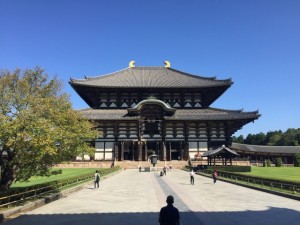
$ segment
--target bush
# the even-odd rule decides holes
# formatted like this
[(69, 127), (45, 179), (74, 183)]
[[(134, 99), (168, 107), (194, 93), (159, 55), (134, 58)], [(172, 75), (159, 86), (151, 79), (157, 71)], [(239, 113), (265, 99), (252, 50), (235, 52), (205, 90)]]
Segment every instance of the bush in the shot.
[(263, 167), (271, 167), (271, 162), (268, 158), (268, 160), (264, 160), (263, 165)]
[(275, 159), (275, 166), (277, 167), (281, 167), (282, 165), (282, 159), (283, 158), (279, 157)]
[(296, 167), (300, 167), (300, 153), (296, 153), (295, 155), (294, 153), (294, 166)]
[(213, 170), (216, 169), (218, 171), (236, 172), (251, 172), (251, 166), (207, 166), (208, 171), (209, 170)]

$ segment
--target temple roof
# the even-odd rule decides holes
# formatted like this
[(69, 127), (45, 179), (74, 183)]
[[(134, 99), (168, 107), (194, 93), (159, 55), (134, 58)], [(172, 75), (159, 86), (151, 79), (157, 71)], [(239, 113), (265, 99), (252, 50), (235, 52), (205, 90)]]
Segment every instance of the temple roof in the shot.
[(223, 145), (223, 146), (220, 147), (216, 149), (209, 150), (203, 153), (202, 157), (208, 157), (221, 155), (225, 155), (238, 156), (239, 154), (235, 151)]
[(282, 154), (286, 153), (291, 154), (300, 153), (300, 146), (270, 146), (254, 145), (240, 144), (236, 143), (232, 143), (232, 144), (231, 148), (235, 149), (235, 150), (243, 152), (256, 153), (266, 153), (275, 154), (273, 153)]
[(217, 80), (216, 77), (203, 77), (187, 73), (167, 67), (132, 67), (108, 74), (92, 77), (85, 77), (85, 79), (70, 79), (70, 83), (72, 86), (75, 85), (95, 87), (117, 87), (122, 88), (134, 87), (169, 88), (182, 88), (186, 87), (189, 88), (193, 88), (226, 86), (230, 87), (233, 83), (231, 79), (221, 80)]
[[(177, 109), (174, 114), (170, 117), (166, 117), (165, 120), (183, 120), (187, 121), (194, 120), (200, 121), (217, 120), (253, 120), (257, 119), (260, 115), (259, 115), (258, 111), (250, 112), (244, 112), (241, 110), (227, 110), (212, 108), (207, 108), (205, 109)], [(83, 109), (79, 111), (84, 115), (85, 118), (92, 120), (129, 120), (141, 118), (138, 116), (132, 116), (128, 115), (128, 109)]]
[(140, 110), (142, 106), (152, 104), (150, 105), (154, 104), (162, 106), (165, 111), (172, 112), (172, 113), (176, 111), (176, 109), (174, 108), (172, 108), (164, 102), (160, 100), (156, 99), (148, 99), (144, 100), (140, 102), (135, 106), (133, 108), (129, 108), (126, 110), (130, 113), (131, 112), (135, 112)]

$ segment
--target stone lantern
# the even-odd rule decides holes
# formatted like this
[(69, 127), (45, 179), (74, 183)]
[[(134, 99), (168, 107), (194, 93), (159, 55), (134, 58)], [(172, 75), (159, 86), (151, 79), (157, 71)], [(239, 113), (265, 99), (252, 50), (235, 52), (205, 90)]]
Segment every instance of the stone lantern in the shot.
[(158, 157), (158, 155), (156, 155), (153, 151), (153, 154), (149, 156), (151, 164), (153, 165), (154, 168), (157, 163)]

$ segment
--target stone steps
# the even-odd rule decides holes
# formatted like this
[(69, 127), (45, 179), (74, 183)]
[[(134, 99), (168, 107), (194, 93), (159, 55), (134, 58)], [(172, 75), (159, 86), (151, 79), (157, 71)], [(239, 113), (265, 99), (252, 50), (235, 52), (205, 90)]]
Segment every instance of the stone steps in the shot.
[[(150, 162), (146, 161), (139, 161), (141, 162), (133, 161), (117, 161), (116, 163), (115, 161), (115, 166), (120, 166), (125, 169), (135, 169), (139, 167), (140, 166), (143, 168), (149, 167), (153, 167), (153, 166)], [(162, 168), (165, 166), (169, 167), (172, 166), (172, 168), (180, 169), (183, 168), (188, 165), (187, 161), (157, 161), (157, 163), (155, 166), (155, 167)]]

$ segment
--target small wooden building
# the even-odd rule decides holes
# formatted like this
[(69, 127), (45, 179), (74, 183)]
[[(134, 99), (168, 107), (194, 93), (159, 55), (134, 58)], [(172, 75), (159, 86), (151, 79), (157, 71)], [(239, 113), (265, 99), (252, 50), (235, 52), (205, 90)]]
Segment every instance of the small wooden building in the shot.
[(236, 151), (239, 155), (238, 157), (240, 161), (246, 160), (248, 161), (253, 165), (262, 165), (265, 160), (270, 160), (272, 164), (273, 163), (275, 162), (276, 158), (281, 158), (283, 164), (294, 164), (294, 155), (296, 154), (300, 154), (300, 146), (272, 146), (252, 145), (234, 143), (231, 143), (233, 144), (229, 147), (232, 149)]
[(232, 165), (232, 159), (238, 156), (239, 154), (235, 151), (229, 148), (224, 145), (221, 146), (221, 147), (204, 152), (203, 157), (207, 157), (207, 164), (210, 165), (215, 165), (219, 164), (223, 165), (227, 165), (229, 159), (229, 164)]
[(197, 155), (201, 155), (209, 149), (224, 145), (230, 147), (232, 140), (231, 136), (245, 125), (259, 118), (259, 111), (247, 112), (240, 110), (227, 110), (210, 107), (233, 83), (231, 79), (219, 80), (214, 77), (205, 77), (191, 74), (171, 68), (169, 62), (165, 62), (166, 66), (152, 67), (135, 67), (133, 60), (127, 68), (108, 74), (80, 79), (71, 79), (69, 83), (80, 96), (91, 108), (79, 110), (85, 117), (95, 122), (99, 131), (99, 137), (94, 141), (95, 151), (94, 160), (126, 160), (145, 161), (153, 151), (159, 156), (159, 160), (186, 160)]

